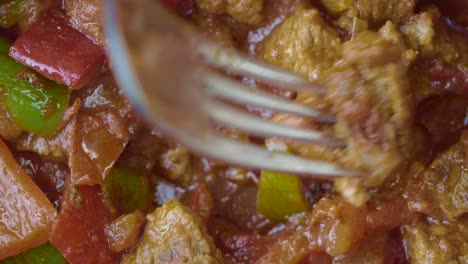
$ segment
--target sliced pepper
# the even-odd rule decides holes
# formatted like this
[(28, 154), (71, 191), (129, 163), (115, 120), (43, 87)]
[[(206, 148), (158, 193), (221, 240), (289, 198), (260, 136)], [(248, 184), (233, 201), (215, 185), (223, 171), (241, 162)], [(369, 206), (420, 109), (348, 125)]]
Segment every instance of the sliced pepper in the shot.
[(288, 174), (266, 171), (262, 171), (259, 184), (257, 203), (257, 211), (266, 217), (273, 219), (281, 220), (288, 216), (309, 210), (310, 206), (301, 189), (301, 183), (298, 176)]
[(7, 56), (11, 44), (6, 40), (0, 37), (0, 85), (3, 89), (1, 92), (8, 110), (15, 121), (21, 128), (29, 132), (43, 136), (49, 137), (55, 135), (62, 120), (65, 110), (67, 109), (70, 95), (66, 86), (61, 85), (46, 79), (38, 74), (19, 64)]
[(0, 264), (66, 264), (68, 263), (61, 253), (54, 247), (48, 243), (40, 246), (29, 250), (13, 257), (10, 257), (1, 261), (0, 260)]
[(148, 178), (132, 169), (120, 167), (121, 168), (113, 168), (109, 175), (105, 179), (102, 186), (104, 196), (108, 201), (112, 208), (126, 213), (130, 213), (136, 210), (143, 212), (147, 212), (151, 205), (153, 197), (152, 192), (151, 194)]

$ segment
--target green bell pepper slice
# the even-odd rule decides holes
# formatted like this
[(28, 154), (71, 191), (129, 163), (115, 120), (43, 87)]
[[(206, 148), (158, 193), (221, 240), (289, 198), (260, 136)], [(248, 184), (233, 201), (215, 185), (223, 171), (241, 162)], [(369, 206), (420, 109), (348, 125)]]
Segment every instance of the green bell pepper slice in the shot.
[(261, 173), (257, 198), (257, 211), (264, 216), (272, 219), (283, 220), (287, 217), (292, 215), (310, 210), (310, 206), (301, 188), (301, 182), (298, 176), (287, 174), (268, 171), (262, 171)]
[(49, 80), (43, 77), (39, 74), (16, 62), (8, 56), (8, 52), (11, 45), (7, 40), (0, 38), (0, 91), (7, 108), (15, 122), (23, 129), (29, 132), (46, 137), (51, 137), (55, 135), (62, 121), (65, 112), (69, 104), (70, 94), (67, 87)]
[(108, 176), (104, 180), (102, 184), (102, 189), (104, 197), (113, 210), (118, 210), (124, 213), (130, 213), (138, 210), (144, 213), (148, 211), (152, 203), (153, 197), (151, 190), (149, 181), (147, 177), (132, 169), (121, 167), (114, 167)]
[(10, 257), (0, 261), (0, 264), (68, 264), (68, 263), (61, 253), (54, 247), (51, 244), (47, 243), (35, 248), (30, 249), (27, 251), (12, 257)]

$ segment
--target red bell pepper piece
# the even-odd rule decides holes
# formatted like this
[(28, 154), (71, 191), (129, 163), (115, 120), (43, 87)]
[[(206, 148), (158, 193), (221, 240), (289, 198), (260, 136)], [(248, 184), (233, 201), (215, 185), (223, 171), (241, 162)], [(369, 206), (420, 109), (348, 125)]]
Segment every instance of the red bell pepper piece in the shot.
[(62, 207), (50, 238), (50, 243), (61, 252), (70, 264), (91, 263), (118, 263), (121, 254), (111, 251), (105, 232), (105, 227), (111, 223), (116, 218), (105, 205), (100, 196), (101, 190), (99, 186), (82, 186), (74, 188), (69, 182), (68, 184)]
[(48, 240), (55, 219), (56, 213), (55, 209), (44, 193), (41, 190), (23, 170), (15, 160), (8, 148), (2, 140), (0, 140), (0, 169), (1, 173), (0, 178), (0, 259), (15, 255), (31, 248), (36, 247), (44, 243)]
[(69, 21), (62, 15), (54, 12), (48, 12), (42, 16), (25, 31), (16, 41), (10, 50), (10, 56), (20, 63), (34, 69), (46, 77), (57, 82), (67, 85), (72, 90), (83, 87), (88, 82), (99, 74), (105, 62), (105, 54), (102, 48), (73, 27)]

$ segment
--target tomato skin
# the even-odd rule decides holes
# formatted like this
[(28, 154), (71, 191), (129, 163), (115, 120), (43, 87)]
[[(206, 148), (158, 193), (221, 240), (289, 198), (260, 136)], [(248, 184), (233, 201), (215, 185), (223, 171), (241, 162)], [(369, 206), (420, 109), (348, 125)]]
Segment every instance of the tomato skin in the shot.
[(50, 238), (50, 243), (60, 251), (69, 262), (70, 264), (93, 263), (118, 263), (121, 255), (112, 251), (109, 246), (105, 232), (105, 227), (111, 223), (116, 218), (104, 204), (101, 197), (101, 188), (98, 186), (80, 186), (75, 189), (71, 188), (67, 188), (61, 211), (59, 212), (58, 219), (55, 225)]
[(205, 184), (200, 184), (193, 192), (192, 196), (190, 200), (190, 208), (202, 219), (205, 224), (205, 226), (208, 222), (208, 218), (210, 217), (212, 209), (213, 209), (213, 199), (211, 194), (208, 190)]

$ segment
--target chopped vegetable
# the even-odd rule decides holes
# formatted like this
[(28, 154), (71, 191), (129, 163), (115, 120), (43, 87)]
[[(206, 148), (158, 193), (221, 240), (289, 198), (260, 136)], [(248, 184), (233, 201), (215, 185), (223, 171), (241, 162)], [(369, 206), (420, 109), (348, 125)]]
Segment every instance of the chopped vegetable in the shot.
[(131, 169), (119, 167), (121, 168), (113, 168), (110, 174), (107, 176), (102, 185), (104, 197), (109, 200), (110, 203), (113, 208), (126, 213), (130, 213), (136, 210), (140, 210), (142, 212), (147, 212), (151, 205), (153, 195), (150, 190), (149, 181), (146, 177)]
[(4, 1), (1, 1), (0, 6), (0, 27), (4, 28), (8, 28), (14, 25), (18, 20), (21, 14), (25, 9), (27, 5), (28, 0), (8, 0)]
[(213, 207), (213, 198), (210, 192), (207, 188), (205, 184), (200, 184), (193, 192), (191, 196), (190, 203), (190, 207), (194, 213), (196, 213), (202, 220), (205, 224), (207, 223), (212, 211)]
[(101, 184), (104, 179), (110, 172), (114, 164), (124, 149), (129, 139), (128, 131), (122, 118), (117, 114), (111, 111), (104, 111), (97, 114), (91, 115), (80, 113), (71, 119), (64, 131), (62, 141), (70, 143), (66, 148), (71, 175), (71, 182), (75, 185), (90, 185)]
[(36, 70), (43, 75), (50, 79), (66, 85), (72, 90), (81, 88), (93, 78), (100, 74), (105, 62), (105, 55), (103, 49), (73, 27), (68, 20), (58, 13), (48, 12), (42, 16), (25, 31), (16, 41), (10, 51), (10, 56), (20, 63)]
[(310, 207), (301, 189), (301, 183), (298, 176), (286, 174), (267, 171), (262, 171), (260, 179), (257, 201), (257, 209), (259, 213), (269, 218), (281, 220), (288, 216), (309, 210)]
[(47, 241), (51, 232), (56, 212), (53, 206), (45, 195), (17, 163), (4, 142), (0, 139), (0, 172), (1, 170), (0, 182), (0, 259), (16, 255), (28, 249), (39, 246)]
[(141, 227), (145, 224), (146, 220), (145, 216), (139, 211), (134, 212), (129, 214), (125, 214), (114, 220), (111, 224), (106, 227), (106, 234), (112, 250), (116, 252), (121, 252), (128, 249), (134, 248), (137, 244), (140, 238), (142, 231)]
[(1, 261), (0, 260), (0, 264), (65, 264), (69, 263), (66, 260), (58, 250), (48, 243), (43, 245), (29, 250), (13, 257), (8, 258)]
[(8, 110), (15, 121), (20, 127), (29, 132), (44, 136), (52, 136), (57, 130), (61, 122), (69, 101), (69, 93), (65, 86), (49, 81), (32, 71), (17, 63), (6, 55), (11, 45), (4, 39), (0, 37), (0, 84), (4, 90), (2, 92)]
[(101, 198), (101, 191), (99, 186), (86, 186), (74, 187), (68, 184), (63, 200), (62, 206), (50, 238), (50, 243), (59, 250), (70, 263), (117, 263), (120, 258), (120, 254), (114, 252), (110, 249), (105, 232), (105, 227), (111, 223), (116, 217), (109, 210), (103, 202)]

